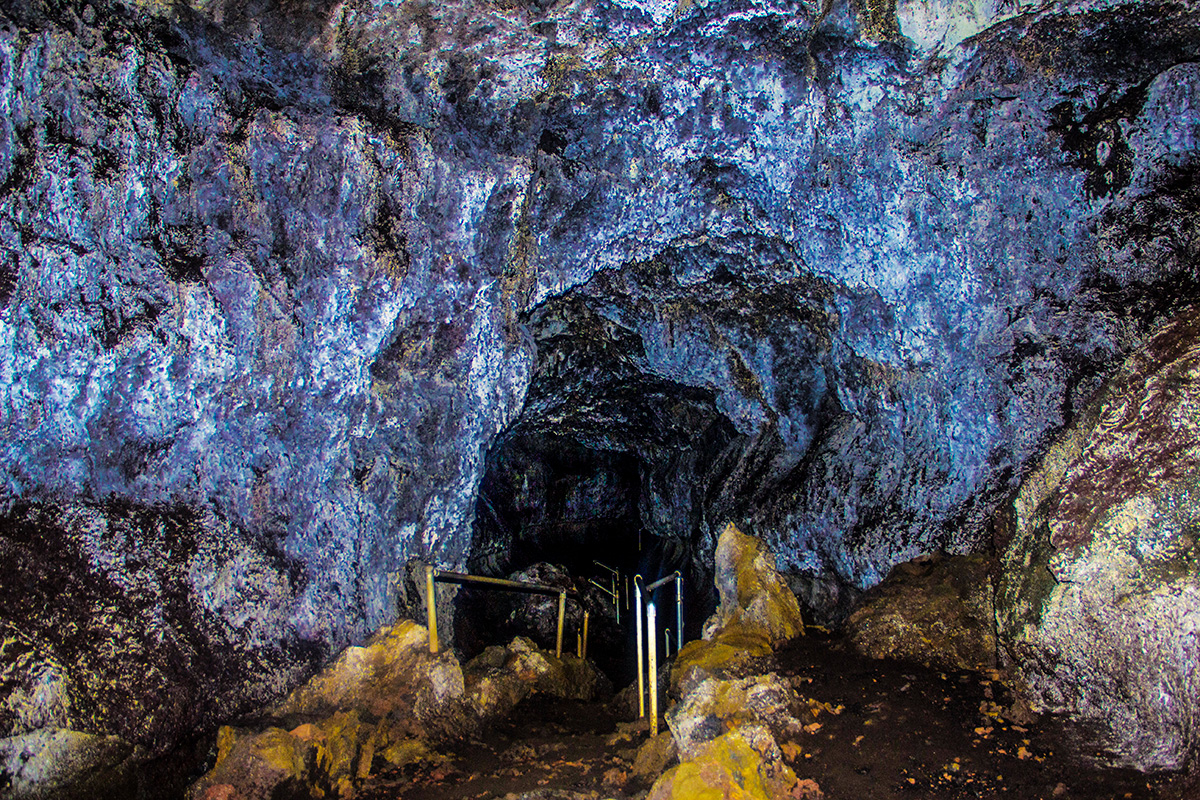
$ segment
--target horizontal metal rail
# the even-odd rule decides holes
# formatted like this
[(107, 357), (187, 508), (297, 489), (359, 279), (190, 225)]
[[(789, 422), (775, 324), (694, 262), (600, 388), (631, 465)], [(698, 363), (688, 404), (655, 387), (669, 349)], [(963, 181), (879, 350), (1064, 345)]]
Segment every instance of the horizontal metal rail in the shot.
[(464, 584), (479, 584), (517, 591), (523, 591), (528, 593), (549, 594), (553, 595), (564, 594), (573, 599), (578, 599), (579, 595), (577, 591), (553, 587), (532, 583), (433, 569), (434, 581)]
[(677, 580), (681, 577), (681, 573), (678, 571), (675, 572), (645, 586), (645, 592), (652, 592), (661, 586), (673, 581)]
[[(498, 589), (537, 594), (557, 595), (558, 599), (556, 643), (556, 657), (561, 659), (566, 600), (569, 596), (581, 604), (579, 592), (532, 583), (441, 570), (426, 565), (426, 597), (429, 646), (429, 652), (436, 655), (439, 651), (436, 610), (435, 582), (443, 582), (463, 584), (477, 584)], [(582, 658), (586, 650), (587, 613), (585, 609), (584, 618), (584, 632), (579, 643), (577, 651)]]

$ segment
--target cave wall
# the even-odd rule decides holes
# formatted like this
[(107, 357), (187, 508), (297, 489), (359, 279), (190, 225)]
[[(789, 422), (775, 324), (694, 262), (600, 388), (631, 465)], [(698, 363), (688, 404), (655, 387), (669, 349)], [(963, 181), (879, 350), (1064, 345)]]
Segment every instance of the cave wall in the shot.
[[(487, 449), (511, 423), (535, 433), (558, 424), (579, 441), (635, 454), (646, 464), (640, 516), (657, 532), (693, 539), (704, 551), (729, 517), (764, 537), (785, 566), (863, 588), (918, 551), (976, 549), (991, 540), (990, 518), (1058, 428), (1070, 421), (1117, 361), (1173, 309), (1195, 297), (1199, 16), (1194, 3), (1132, 1), (1021, 6), (764, 2), (382, 3), (179, 4), (21, 0), (0, 12), (0, 497), (11, 516), (32, 502), (105, 515), (114, 501), (186, 508), (219, 521), (197, 535), (227, 542), (202, 569), (169, 571), (177, 591), (201, 599), (204, 575), (273, 571), (281, 594), (261, 603), (280, 641), (330, 648), (360, 637), (392, 614), (388, 575), (412, 555), (458, 565), (465, 559)], [(112, 552), (77, 536), (83, 558), (106, 563)]]

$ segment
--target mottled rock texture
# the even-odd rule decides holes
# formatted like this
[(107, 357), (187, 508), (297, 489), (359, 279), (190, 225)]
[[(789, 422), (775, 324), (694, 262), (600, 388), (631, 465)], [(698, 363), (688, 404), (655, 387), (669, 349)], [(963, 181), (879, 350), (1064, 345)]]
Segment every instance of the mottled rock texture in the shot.
[[(205, 523), (195, 546), (209, 565), (189, 573), (190, 551), (159, 547), (161, 596), (115, 581), (103, 591), (119, 609), (132, 596), (170, 627), (179, 607), (213, 615), (187, 647), (220, 652), (263, 636), (267, 649), (335, 651), (393, 618), (389, 576), (412, 555), (456, 566), (466, 561), (487, 452), (508, 437), (552, 436), (636, 459), (638, 520), (652, 535), (682, 541), (706, 559), (727, 519), (763, 536), (787, 568), (863, 589), (921, 551), (966, 552), (991, 539), (991, 518), (1056, 430), (1073, 419), (1112, 367), (1168, 312), (1196, 297), (1200, 17), (1194, 3), (1145, 0), (1051, 4), (1024, 13), (1022, 4), (612, 0), (290, 3), (14, 0), (0, 10), (0, 504), (108, 512), (113, 503), (189, 509)], [(176, 687), (186, 714), (219, 717), (261, 686), (296, 682), (272, 664), (241, 663), (203, 685)], [(120, 548), (71, 532), (67, 550), (105, 568), (158, 542), (153, 526), (133, 526)], [(89, 643), (75, 639), (20, 681), (60, 686), (92, 680), (54, 666), (88, 659)], [(153, 728), (155, 679), (96, 734)], [(61, 703), (37, 700), (31, 710), (7, 709), (12, 733), (60, 723)], [(35, 584), (40, 565), (5, 571), (5, 591)], [(42, 611), (18, 609), (15, 626)]]
[(1197, 498), (1197, 468), (1200, 464), (1200, 313), (1192, 310), (1167, 325), (1124, 363), (1094, 402), (1046, 456), (1015, 499), (1015, 532), (1004, 557), (1004, 571), (996, 598), (1003, 644), (1035, 708), (1072, 713), (1092, 723), (1117, 760), (1143, 769), (1180, 767), (1196, 755), (1200, 650), (1200, 578), (1196, 550), (1200, 508)]
[(731, 522), (721, 533), (714, 557), (714, 580), (720, 601), (715, 613), (705, 626), (705, 638), (713, 638), (723, 629), (741, 627), (762, 633), (773, 646), (804, 634), (804, 623), (797, 599), (776, 569), (776, 556), (755, 537), (744, 534)]
[(887, 658), (916, 663), (936, 669), (981, 671), (997, 667), (996, 622), (992, 581), (993, 559), (983, 556), (946, 557), (930, 555), (896, 566), (882, 583), (868, 591), (860, 604), (846, 621), (845, 632), (855, 648), (864, 655), (878, 659)]
[(567, 655), (560, 659), (518, 636), (507, 647), (493, 646), (463, 668), (451, 652), (428, 653), (428, 630), (406, 620), (379, 630), (364, 646), (349, 646), (319, 673), (272, 707), (251, 726), (221, 728), (217, 736), (218, 755), (213, 767), (186, 791), (191, 800), (275, 800), (281, 797), (351, 796), (362, 781), (381, 769), (441, 758), (432, 748), (449, 740), (480, 732), (478, 727), (508, 712), (531, 694), (588, 701), (607, 689), (602, 675), (589, 663)]

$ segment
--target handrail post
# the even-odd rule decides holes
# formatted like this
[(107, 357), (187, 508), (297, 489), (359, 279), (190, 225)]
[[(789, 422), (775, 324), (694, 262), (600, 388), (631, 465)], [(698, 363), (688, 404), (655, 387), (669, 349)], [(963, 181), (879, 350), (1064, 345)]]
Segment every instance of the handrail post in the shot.
[(676, 605), (676, 635), (677, 641), (676, 652), (680, 651), (683, 646), (683, 610), (682, 587), (683, 583), (681, 573), (677, 570), (675, 573)]
[(559, 593), (556, 644), (556, 657), (561, 659), (566, 595), (565, 591)]
[(439, 651), (435, 597), (435, 588), (434, 584), (435, 568), (431, 566), (425, 566), (426, 577), (427, 613), (429, 644), (430, 653), (436, 655)]
[(645, 689), (643, 681), (643, 652), (642, 629), (641, 576), (637, 574), (634, 578), (634, 591), (635, 595), (633, 612), (636, 619), (636, 655), (637, 661), (636, 666), (638, 686), (639, 712), (639, 718), (645, 718)]
[(648, 647), (648, 667), (650, 718), (650, 738), (656, 737), (658, 733), (657, 670), (655, 624), (655, 606), (652, 601), (646, 608), (647, 639)]
[(587, 654), (589, 620), (590, 613), (585, 609), (583, 623), (582, 644), (580, 658), (586, 660)]

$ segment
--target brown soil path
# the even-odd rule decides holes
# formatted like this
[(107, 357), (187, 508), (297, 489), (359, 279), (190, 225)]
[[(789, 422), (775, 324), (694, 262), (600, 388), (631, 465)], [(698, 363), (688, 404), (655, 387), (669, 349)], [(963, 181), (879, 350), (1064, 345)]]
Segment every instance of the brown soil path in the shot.
[(1200, 796), (1186, 788), (1183, 776), (1148, 776), (1137, 771), (1107, 767), (1100, 760), (1103, 754), (1083, 745), (1081, 733), (1062, 720), (1045, 716), (1022, 726), (1007, 720), (1002, 711), (1012, 705), (1012, 697), (994, 677), (972, 673), (948, 673), (862, 658), (839, 639), (811, 635), (792, 644), (778, 655), (797, 692), (817, 705), (819, 728), (795, 742), (790, 763), (799, 776), (816, 779), (828, 800), (888, 800), (1013, 798), (1021, 800), (1180, 800)]
[(644, 736), (617, 733), (618, 720), (606, 704), (568, 701), (536, 696), (523, 701), (509, 718), (497, 724), (481, 738), (456, 748), (442, 764), (420, 766), (379, 776), (357, 795), (358, 800), (488, 800), (510, 796), (543, 800), (583, 800), (587, 798), (628, 798), (620, 789), (626, 782), (637, 745)]

